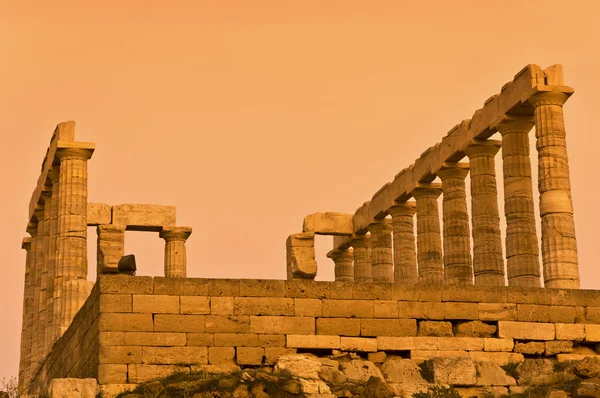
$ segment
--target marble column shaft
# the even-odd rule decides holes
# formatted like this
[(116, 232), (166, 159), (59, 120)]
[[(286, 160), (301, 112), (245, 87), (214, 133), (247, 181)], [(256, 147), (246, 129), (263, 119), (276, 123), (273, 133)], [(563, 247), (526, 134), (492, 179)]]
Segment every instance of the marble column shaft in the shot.
[(33, 308), (33, 298), (31, 278), (31, 264), (32, 258), (31, 247), (32, 239), (27, 237), (22, 240), (22, 249), (26, 250), (26, 261), (25, 270), (24, 291), (22, 321), (22, 326), (20, 350), (19, 377), (18, 375), (19, 391), (24, 391), (24, 386), (28, 385), (28, 380), (30, 364), (31, 346), (30, 342), (31, 338), (30, 322), (29, 321)]
[(373, 282), (390, 283), (394, 282), (393, 257), (392, 234), (392, 226), (390, 220), (384, 219), (379, 222), (371, 223), (368, 227), (371, 237), (371, 257)]
[(465, 179), (469, 171), (468, 164), (452, 163), (444, 163), (443, 167), (436, 173), (442, 181), (443, 199), (443, 249), (444, 279), (446, 285), (473, 285), (473, 280), (469, 220), (467, 208)]
[(544, 268), (544, 283), (547, 288), (580, 288), (577, 244), (574, 224), (569, 165), (566, 144), (566, 132), (564, 123), (563, 106), (568, 97), (564, 93), (554, 92), (548, 92), (535, 95), (528, 100), (534, 107), (536, 130), (536, 146), (538, 153), (538, 186), (540, 194), (540, 207), (542, 238), (542, 257)]
[(331, 251), (326, 255), (334, 261), (335, 267), (334, 269), (335, 281), (347, 281), (354, 282), (353, 250), (352, 247), (348, 249), (336, 249)]
[(416, 251), (414, 228), (414, 216), (416, 212), (416, 202), (410, 202), (398, 203), (391, 207), (388, 212), (392, 217), (394, 260), (394, 281), (398, 283), (417, 284), (419, 279), (417, 266)]
[(35, 210), (34, 217), (37, 221), (35, 225), (36, 231), (35, 236), (32, 235), (32, 248), (35, 252), (32, 265), (33, 299), (33, 308), (31, 334), (31, 362), (30, 367), (31, 375), (34, 375), (38, 368), (41, 359), (40, 342), (40, 335), (41, 325), (40, 320), (41, 304), (40, 300), (42, 295), (41, 290), (41, 283), (42, 279), (44, 254), (43, 249), (44, 226), (43, 215), (43, 209), (40, 208)]
[(57, 278), (55, 299), (61, 300), (61, 313), (59, 317), (59, 336), (67, 329), (76, 313), (83, 304), (86, 298), (84, 297), (87, 274), (87, 162), (91, 155), (91, 151), (80, 149), (58, 149), (57, 156), (60, 160), (59, 197), (58, 237), (57, 256)]
[(541, 287), (538, 240), (536, 230), (536, 221), (533, 198), (532, 177), (529, 144), (529, 132), (534, 124), (532, 118), (525, 116), (506, 116), (504, 121), (498, 125), (497, 129), (502, 136), (502, 147), (504, 194), (504, 205), (507, 228), (506, 233), (506, 243), (507, 273), (509, 286)]
[(42, 240), (42, 250), (43, 254), (42, 261), (42, 271), (40, 285), (40, 298), (39, 333), (38, 348), (40, 352), (40, 358), (43, 360), (47, 355), (49, 347), (49, 340), (46, 331), (49, 322), (51, 318), (47, 310), (48, 292), (48, 285), (52, 282), (49, 276), (48, 260), (49, 252), (50, 231), (51, 223), (51, 210), (52, 204), (51, 187), (44, 187), (41, 196), (44, 202), (43, 213), (43, 218), (44, 232)]
[(166, 227), (161, 230), (160, 235), (165, 241), (165, 246), (164, 269), (165, 277), (176, 278), (186, 278), (186, 248), (185, 243), (192, 231), (192, 229), (188, 227)]
[(56, 311), (61, 307), (55, 305), (55, 288), (57, 273), (57, 263), (56, 259), (57, 255), (58, 233), (59, 205), (59, 182), (60, 171), (58, 165), (54, 165), (48, 172), (48, 177), (52, 185), (51, 202), (49, 228), (49, 239), (47, 256), (48, 272), (47, 295), (47, 304), (46, 304), (48, 316), (46, 329), (49, 345), (50, 346), (58, 339), (57, 328), (57, 318), (60, 313)]
[(443, 261), (441, 235), (438, 205), (438, 198), (442, 192), (441, 184), (421, 184), (427, 187), (420, 187), (413, 190), (412, 195), (416, 201), (417, 227), (417, 254), (419, 277), (419, 283), (426, 284), (444, 284), (443, 269)]
[(496, 183), (495, 162), (494, 158), (501, 146), (501, 142), (490, 140), (485, 141), (475, 140), (465, 150), (465, 154), (469, 157), (470, 171), (470, 181), (472, 221), (473, 255), (473, 268), (475, 285), (500, 286), (505, 286), (504, 271), (504, 263), (502, 251), (502, 243), (498, 205), (498, 195)]
[(357, 234), (353, 236), (351, 243), (353, 248), (354, 264), (354, 282), (373, 282), (373, 277), (371, 257), (371, 236), (364, 234)]

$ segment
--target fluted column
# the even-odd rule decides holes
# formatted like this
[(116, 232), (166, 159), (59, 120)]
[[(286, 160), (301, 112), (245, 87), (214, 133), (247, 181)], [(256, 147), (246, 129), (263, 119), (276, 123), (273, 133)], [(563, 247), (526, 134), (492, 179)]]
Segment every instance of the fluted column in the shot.
[(97, 274), (108, 273), (118, 273), (118, 265), (119, 261), (124, 254), (125, 226), (110, 224), (106, 225), (97, 225)]
[(352, 248), (346, 249), (335, 249), (331, 251), (326, 256), (334, 261), (335, 267), (334, 271), (335, 277), (335, 281), (347, 281), (354, 282), (353, 252)]
[(32, 258), (31, 251), (32, 238), (27, 237), (22, 240), (22, 249), (26, 250), (24, 289), (22, 321), (22, 326), (20, 350), (19, 375), (18, 377), (19, 391), (24, 391), (25, 386), (27, 386), (29, 382), (28, 378), (30, 365), (30, 356), (31, 352), (30, 345), (30, 337), (31, 333), (29, 321), (33, 308), (33, 299), (31, 279), (31, 262)]
[(59, 196), (57, 262), (57, 279), (55, 299), (61, 300), (61, 312), (59, 316), (59, 335), (63, 334), (70, 324), (73, 318), (85, 301), (87, 285), (87, 162), (92, 154), (92, 150), (69, 148), (57, 150), (56, 156), (60, 159)]
[(492, 140), (475, 140), (465, 150), (465, 154), (469, 157), (470, 165), (470, 181), (472, 221), (473, 255), (473, 268), (475, 285), (501, 286), (505, 285), (503, 256), (498, 205), (498, 195), (496, 183), (495, 164), (494, 158), (501, 146), (501, 142)]
[(362, 234), (354, 234), (351, 243), (353, 248), (354, 264), (354, 282), (373, 282), (373, 278), (371, 256), (371, 239), (370, 235)]
[(392, 226), (389, 220), (385, 219), (378, 222), (372, 223), (367, 227), (371, 235), (371, 255), (373, 282), (391, 283), (394, 281), (393, 260), (392, 235)]
[(48, 251), (46, 255), (47, 259), (48, 274), (47, 291), (47, 305), (46, 303), (47, 314), (46, 333), (50, 346), (58, 339), (57, 328), (57, 319), (60, 313), (60, 306), (56, 305), (55, 294), (55, 289), (57, 274), (57, 263), (56, 259), (57, 255), (58, 231), (59, 207), (59, 184), (60, 170), (58, 165), (54, 165), (48, 172), (48, 177), (51, 183), (52, 188), (49, 227), (49, 236)]
[(43, 269), (43, 258), (44, 260), (43, 243), (44, 231), (43, 208), (39, 207), (34, 212), (34, 217), (36, 221), (35, 226), (36, 230), (35, 235), (32, 235), (32, 248), (35, 252), (34, 254), (32, 267), (33, 297), (33, 309), (31, 335), (31, 364), (30, 368), (32, 377), (38, 368), (41, 357), (40, 346), (40, 319), (41, 305), (40, 301), (41, 295), (41, 285)]
[(534, 124), (532, 118), (525, 116), (505, 116), (505, 120), (498, 125), (497, 129), (502, 136), (502, 151), (504, 182), (504, 205), (507, 228), (506, 233), (506, 249), (508, 286), (518, 286), (541, 287), (540, 274), (538, 240), (536, 230), (536, 222), (533, 199), (532, 178), (528, 134)]
[(417, 254), (419, 277), (419, 283), (426, 284), (443, 284), (443, 276), (442, 247), (438, 204), (437, 200), (442, 192), (441, 184), (420, 184), (424, 187), (417, 188), (412, 191), (412, 195), (416, 201), (417, 227)]
[(566, 145), (566, 134), (562, 107), (568, 98), (565, 94), (557, 92), (546, 92), (534, 96), (528, 100), (535, 107), (536, 139), (536, 146), (538, 153), (538, 186), (540, 194), (540, 207), (542, 238), (542, 256), (544, 268), (544, 282), (546, 287), (553, 288), (580, 288), (577, 246), (573, 214), (569, 166)]
[(398, 203), (391, 207), (388, 211), (392, 218), (393, 238), (394, 276), (394, 281), (397, 283), (418, 284), (418, 273), (416, 257), (416, 250), (414, 230), (414, 216), (416, 212), (416, 202), (410, 202)]
[(443, 249), (444, 279), (446, 285), (466, 284), (473, 285), (473, 280), (469, 220), (467, 208), (465, 179), (469, 171), (468, 165), (460, 163), (444, 163), (442, 167), (437, 173), (442, 181), (443, 199)]
[(165, 248), (164, 267), (165, 277), (178, 278), (186, 278), (186, 250), (185, 243), (192, 232), (192, 228), (188, 227), (164, 227), (160, 233), (160, 237), (165, 240)]
[(44, 231), (42, 239), (42, 270), (40, 284), (40, 303), (38, 348), (40, 352), (40, 359), (44, 359), (48, 352), (48, 348), (50, 343), (46, 333), (49, 319), (49, 315), (47, 309), (47, 301), (49, 296), (48, 291), (48, 286), (51, 281), (49, 278), (48, 267), (49, 242), (50, 238), (51, 216), (52, 199), (51, 194), (51, 188), (45, 187), (42, 190), (41, 197), (44, 202), (43, 213), (43, 221)]

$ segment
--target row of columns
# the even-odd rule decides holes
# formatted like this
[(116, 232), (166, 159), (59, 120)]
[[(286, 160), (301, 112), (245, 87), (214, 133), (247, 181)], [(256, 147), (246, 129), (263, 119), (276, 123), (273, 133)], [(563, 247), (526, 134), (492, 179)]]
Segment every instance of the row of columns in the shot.
[[(503, 141), (474, 140), (464, 151), (470, 163), (444, 163), (437, 173), (442, 183), (419, 184), (411, 193), (416, 202), (397, 203), (386, 211), (392, 218), (377, 220), (367, 227), (369, 234), (354, 235), (350, 243), (351, 248), (333, 250), (329, 255), (335, 262), (336, 280), (352, 280), (356, 282), (394, 282), (455, 285), (470, 284), (493, 286), (504, 286), (505, 280), (495, 170), (495, 156), (502, 147), (504, 198), (504, 206), (506, 221), (506, 267), (509, 286), (541, 287), (540, 276), (539, 248), (533, 199), (531, 164), (529, 153), (529, 131), (536, 125), (536, 145), (538, 153), (538, 187), (540, 194), (540, 213), (542, 228), (541, 246), (545, 287), (579, 288), (579, 274), (562, 106), (568, 97), (563, 93), (549, 92), (536, 95), (529, 100), (534, 109), (534, 116), (507, 115), (497, 127)], [(472, 219), (469, 223), (465, 180), (470, 171)], [(443, 232), (439, 220), (438, 197), (443, 194)], [(415, 246), (413, 217), (416, 213), (417, 237)], [(471, 236), (473, 240), (473, 257), (471, 257)]]

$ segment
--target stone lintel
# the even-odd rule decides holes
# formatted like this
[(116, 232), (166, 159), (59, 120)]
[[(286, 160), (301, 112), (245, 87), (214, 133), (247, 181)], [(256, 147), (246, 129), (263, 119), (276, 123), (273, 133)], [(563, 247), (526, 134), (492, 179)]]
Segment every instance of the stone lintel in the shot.
[(347, 236), (352, 235), (353, 231), (352, 214), (333, 212), (326, 212), (324, 213), (315, 213), (307, 215), (304, 219), (303, 224), (303, 232), (314, 232), (315, 234), (326, 235), (338, 235)]
[(87, 203), (87, 226), (94, 226), (107, 224), (111, 224), (112, 218), (112, 213), (111, 208), (108, 204), (100, 203)]
[(371, 222), (370, 214), (369, 209), (370, 205), (370, 201), (367, 201), (356, 211), (353, 217), (353, 228), (355, 233), (362, 234), (368, 232), (367, 227)]
[(372, 198), (369, 205), (369, 217), (372, 219), (380, 219), (384, 218), (388, 215), (387, 211), (392, 203), (392, 199), (390, 193), (390, 183), (387, 183), (375, 193)]
[(112, 223), (125, 226), (127, 231), (145, 231), (160, 232), (164, 227), (176, 225), (176, 206), (166, 206), (142, 204), (123, 204), (112, 207)]

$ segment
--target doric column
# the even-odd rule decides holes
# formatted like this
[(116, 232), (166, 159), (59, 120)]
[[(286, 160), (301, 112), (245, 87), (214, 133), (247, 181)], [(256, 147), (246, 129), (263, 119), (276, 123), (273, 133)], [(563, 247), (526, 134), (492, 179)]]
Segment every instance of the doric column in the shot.
[(31, 371), (32, 377), (37, 370), (41, 359), (41, 346), (43, 345), (40, 340), (41, 321), (40, 323), (41, 304), (40, 300), (42, 296), (41, 285), (43, 269), (44, 253), (43, 249), (44, 227), (44, 213), (43, 208), (37, 205), (34, 213), (36, 233), (32, 237), (32, 250), (35, 250), (32, 267), (33, 297), (33, 307), (31, 337)]
[(444, 281), (443, 276), (442, 247), (438, 204), (437, 200), (442, 192), (441, 184), (420, 184), (422, 187), (415, 188), (411, 193), (416, 201), (417, 227), (417, 255), (419, 275), (419, 283), (426, 284), (443, 284)]
[(437, 173), (442, 181), (443, 199), (443, 249), (444, 279), (446, 285), (465, 284), (473, 285), (473, 271), (472, 267), (469, 218), (467, 207), (465, 179), (469, 171), (468, 165), (459, 163), (444, 163), (442, 167)]
[(31, 352), (30, 341), (30, 336), (31, 332), (30, 328), (29, 319), (31, 315), (33, 303), (33, 298), (31, 280), (31, 262), (32, 258), (31, 251), (31, 245), (32, 239), (27, 237), (22, 240), (22, 249), (26, 250), (26, 257), (23, 306), (22, 321), (21, 343), (20, 348), (19, 377), (18, 383), (19, 385), (19, 391), (24, 391), (24, 387), (29, 383), (28, 379), (30, 364), (30, 356)]
[(372, 223), (367, 227), (371, 235), (371, 255), (373, 282), (390, 283), (394, 282), (392, 235), (392, 226), (390, 220), (384, 219), (378, 222)]
[(61, 310), (59, 326), (59, 335), (62, 335), (85, 300), (84, 296), (87, 274), (87, 162), (92, 154), (92, 150), (72, 148), (57, 149), (56, 155), (60, 160), (59, 193), (57, 265), (57, 280), (55, 298), (61, 300)]
[(185, 243), (192, 232), (192, 228), (188, 227), (164, 227), (160, 233), (160, 237), (165, 240), (165, 248), (164, 267), (165, 277), (176, 278), (186, 278), (186, 250)]
[(414, 216), (416, 212), (416, 202), (410, 202), (398, 203), (391, 207), (388, 212), (392, 217), (394, 260), (394, 281), (397, 283), (418, 284), (418, 274), (416, 256), (416, 251), (414, 229)]
[(125, 226), (110, 224), (105, 225), (97, 225), (97, 274), (106, 273), (118, 273), (118, 265), (119, 261), (124, 254)]
[(371, 239), (370, 235), (362, 234), (354, 234), (351, 243), (353, 248), (354, 264), (354, 282), (373, 282), (373, 278), (371, 258)]
[(566, 146), (566, 134), (563, 115), (563, 104), (568, 98), (565, 94), (557, 92), (546, 92), (534, 96), (528, 100), (535, 107), (536, 139), (536, 146), (538, 153), (538, 186), (540, 194), (540, 206), (542, 237), (542, 256), (544, 268), (544, 278), (545, 286), (551, 288), (580, 288), (580, 281), (577, 248), (573, 212), (569, 167)]
[(353, 248), (348, 249), (335, 249), (326, 254), (328, 258), (330, 258), (334, 261), (335, 267), (334, 274), (335, 272), (335, 281), (347, 281), (354, 282), (353, 252)]
[(470, 165), (470, 181), (472, 221), (473, 253), (473, 268), (475, 285), (501, 286), (505, 285), (499, 211), (494, 158), (501, 146), (501, 142), (492, 140), (475, 140), (465, 150), (465, 154), (469, 157)]
[(43, 215), (44, 234), (41, 240), (42, 244), (42, 271), (40, 285), (40, 297), (39, 334), (38, 347), (40, 351), (40, 360), (46, 357), (50, 342), (46, 332), (48, 324), (50, 318), (47, 310), (48, 292), (48, 285), (52, 282), (49, 278), (48, 267), (48, 261), (51, 219), (51, 212), (52, 202), (51, 187), (44, 186), (41, 193), (41, 197), (44, 202)]
[(507, 228), (506, 233), (506, 243), (507, 273), (509, 286), (519, 286), (540, 287), (540, 274), (538, 240), (536, 232), (536, 222), (533, 199), (531, 164), (529, 154), (529, 139), (528, 134), (534, 124), (532, 118), (524, 116), (506, 116), (504, 121), (498, 125), (497, 129), (502, 136), (502, 151), (504, 182), (504, 205)]
[(55, 305), (55, 289), (57, 274), (57, 263), (56, 259), (57, 255), (58, 231), (59, 207), (59, 184), (60, 170), (58, 165), (54, 165), (48, 172), (48, 179), (50, 180), (52, 188), (49, 227), (49, 236), (48, 251), (46, 255), (48, 268), (47, 297), (47, 315), (46, 333), (49, 339), (49, 347), (59, 338), (57, 333), (58, 327), (57, 320), (61, 313), (56, 310), (62, 307)]

